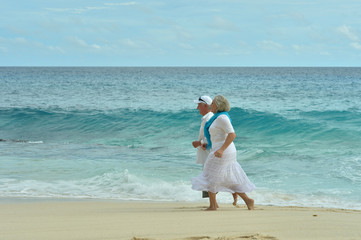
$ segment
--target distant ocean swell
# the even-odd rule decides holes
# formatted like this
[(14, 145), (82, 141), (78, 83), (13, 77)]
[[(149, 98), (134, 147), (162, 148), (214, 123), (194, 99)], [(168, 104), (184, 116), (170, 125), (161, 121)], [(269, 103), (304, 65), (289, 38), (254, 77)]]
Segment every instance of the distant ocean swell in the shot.
[[(159, 112), (151, 110), (144, 110), (120, 109), (107, 111), (91, 110), (74, 110), (68, 111), (61, 109), (10, 108), (8, 109), (0, 109), (0, 121), (1, 133), (0, 138), (6, 140), (50, 141), (48, 142), (66, 141), (77, 143), (83, 142), (116, 145), (123, 145), (136, 144), (135, 138), (139, 138), (138, 142), (150, 140), (157, 136), (161, 137), (165, 132), (177, 138), (186, 138), (190, 135), (194, 136), (199, 128), (199, 113), (195, 110), (187, 110), (175, 112)], [(298, 113), (298, 118), (287, 118), (278, 114), (233, 108), (230, 113), (234, 127), (239, 136), (251, 135), (259, 138), (270, 137), (276, 140), (288, 139), (304, 141), (312, 140), (333, 141), (346, 141), (351, 143), (361, 139), (361, 113), (350, 111), (327, 111), (321, 112), (315, 111)]]

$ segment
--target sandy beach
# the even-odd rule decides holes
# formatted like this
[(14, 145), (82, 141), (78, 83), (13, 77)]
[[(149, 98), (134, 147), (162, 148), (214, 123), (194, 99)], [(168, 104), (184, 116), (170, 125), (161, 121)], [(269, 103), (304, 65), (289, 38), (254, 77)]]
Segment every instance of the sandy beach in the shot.
[(14, 202), (0, 203), (0, 239), (5, 240), (65, 240), (91, 239), (98, 240), (108, 239), (149, 240), (172, 239), (187, 240), (216, 239), (220, 240), (251, 239), (280, 239), (284, 240), (295, 239), (361, 239), (361, 211), (355, 210), (291, 207), (258, 206), (252, 211), (247, 210), (245, 206), (241, 205), (237, 208), (229, 204), (221, 204), (219, 211), (204, 211), (207, 204), (203, 203), (159, 203), (137, 202), (98, 202), (90, 201), (68, 202), (48, 201), (50, 202)]

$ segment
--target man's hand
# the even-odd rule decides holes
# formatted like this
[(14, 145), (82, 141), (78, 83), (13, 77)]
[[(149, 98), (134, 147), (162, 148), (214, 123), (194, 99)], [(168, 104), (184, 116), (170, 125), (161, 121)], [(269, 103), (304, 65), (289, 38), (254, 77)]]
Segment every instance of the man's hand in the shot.
[(194, 148), (196, 148), (200, 146), (201, 146), (201, 142), (199, 141), (193, 141), (192, 144)]
[(203, 143), (202, 145), (202, 149), (205, 150), (207, 150), (207, 143)]

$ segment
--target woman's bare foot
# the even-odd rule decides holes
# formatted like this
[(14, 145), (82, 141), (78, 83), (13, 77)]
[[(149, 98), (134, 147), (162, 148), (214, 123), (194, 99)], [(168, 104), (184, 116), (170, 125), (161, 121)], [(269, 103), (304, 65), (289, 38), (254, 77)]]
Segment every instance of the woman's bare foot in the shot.
[(238, 198), (237, 193), (233, 193), (232, 195), (234, 200), (232, 204), (235, 206), (237, 206), (237, 196)]
[(247, 193), (237, 193), (244, 201), (246, 204), (249, 210), (254, 210), (254, 200), (250, 198), (245, 194)]
[(250, 198), (246, 201), (246, 204), (248, 208), (248, 210), (254, 210), (254, 200)]

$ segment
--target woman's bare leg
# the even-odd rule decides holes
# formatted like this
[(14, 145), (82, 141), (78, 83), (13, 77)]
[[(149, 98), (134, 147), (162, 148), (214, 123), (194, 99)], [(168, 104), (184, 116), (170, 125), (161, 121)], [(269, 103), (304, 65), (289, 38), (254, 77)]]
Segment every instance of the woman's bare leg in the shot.
[(237, 193), (244, 201), (246, 204), (249, 210), (254, 210), (254, 200), (250, 198), (245, 194), (247, 193)]

